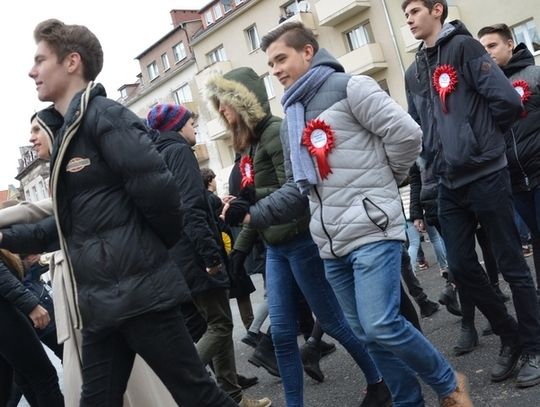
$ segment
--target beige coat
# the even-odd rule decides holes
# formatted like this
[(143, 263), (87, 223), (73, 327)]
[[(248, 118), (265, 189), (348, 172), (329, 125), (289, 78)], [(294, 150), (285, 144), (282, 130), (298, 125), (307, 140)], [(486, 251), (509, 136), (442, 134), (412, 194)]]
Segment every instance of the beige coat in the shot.
[[(81, 332), (74, 328), (73, 320), (75, 309), (75, 302), (71, 280), (66, 274), (66, 265), (64, 256), (62, 251), (56, 251), (50, 258), (50, 271), (52, 276), (53, 296), (58, 342), (64, 344), (63, 364), (64, 376), (63, 390), (66, 407), (79, 406), (80, 392), (82, 383), (81, 370)], [(155, 374), (141, 358), (137, 355), (124, 398), (124, 406), (131, 407), (149, 407), (154, 406), (167, 407), (176, 405), (169, 392)], [(52, 199), (47, 199), (35, 203), (23, 202), (15, 206), (0, 210), (0, 228), (22, 223), (33, 223), (53, 213)]]

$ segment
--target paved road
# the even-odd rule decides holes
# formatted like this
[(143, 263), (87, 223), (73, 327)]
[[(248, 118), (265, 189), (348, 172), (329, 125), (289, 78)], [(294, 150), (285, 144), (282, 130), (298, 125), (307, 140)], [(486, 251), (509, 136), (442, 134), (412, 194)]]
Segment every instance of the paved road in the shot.
[[(458, 370), (465, 373), (469, 379), (472, 397), (475, 407), (540, 407), (540, 385), (527, 389), (515, 389), (512, 378), (500, 384), (490, 383), (489, 372), (498, 352), (499, 342), (494, 336), (480, 337), (480, 347), (470, 354), (458, 357), (453, 356), (451, 351), (459, 329), (459, 319), (449, 314), (444, 308), (430, 317), (421, 320), (424, 332), (428, 337), (449, 359)], [(325, 383), (318, 383), (306, 376), (305, 381), (305, 407), (358, 407), (366, 384), (360, 371), (346, 352), (338, 345), (337, 351), (324, 359), (321, 364), (326, 377)], [(272, 398), (274, 407), (284, 407), (285, 404), (280, 380), (253, 366), (246, 361), (252, 349), (240, 341), (245, 332), (242, 325), (234, 299), (231, 304), (235, 320), (234, 336), (238, 371), (245, 375), (257, 375), (260, 383), (246, 392), (250, 397), (265, 396)], [(419, 272), (418, 276), (430, 298), (436, 300), (442, 285), (442, 280), (439, 276), (434, 257), (429, 244), (423, 243), (429, 264), (435, 264), (426, 271)], [(253, 278), (258, 289), (251, 298), (255, 308), (262, 300), (262, 279), (258, 275)], [(434, 407), (438, 405), (435, 395), (429, 388), (425, 387), (426, 407)], [(477, 328), (481, 330), (485, 324), (485, 319), (477, 313)], [(508, 286), (503, 281), (502, 289), (509, 294)], [(532, 268), (532, 256), (527, 260)], [(509, 302), (509, 308), (513, 311), (513, 306)], [(55, 362), (61, 373), (59, 362)], [(21, 402), (20, 406), (29, 406), (25, 403)]]

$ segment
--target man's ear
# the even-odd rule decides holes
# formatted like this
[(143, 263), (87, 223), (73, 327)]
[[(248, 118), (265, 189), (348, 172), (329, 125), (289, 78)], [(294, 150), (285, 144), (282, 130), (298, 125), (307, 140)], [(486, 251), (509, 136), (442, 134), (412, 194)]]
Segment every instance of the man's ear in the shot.
[(436, 17), (441, 17), (443, 13), (444, 9), (444, 7), (442, 3), (435, 3), (430, 13), (431, 14)]
[(80, 70), (81, 74), (83, 70), (83, 68), (82, 59), (79, 53), (75, 52), (72, 52), (65, 57), (64, 62), (65, 63), (69, 73), (74, 73)]
[(303, 49), (304, 58), (309, 62), (312, 60), (315, 52), (313, 46), (310, 44), (306, 44)]

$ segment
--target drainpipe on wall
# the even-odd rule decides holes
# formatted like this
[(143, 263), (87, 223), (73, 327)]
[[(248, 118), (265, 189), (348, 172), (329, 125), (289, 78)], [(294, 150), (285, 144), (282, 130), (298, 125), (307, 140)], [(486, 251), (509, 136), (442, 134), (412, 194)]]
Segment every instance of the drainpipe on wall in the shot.
[(381, 0), (383, 7), (386, 19), (391, 35), (393, 45), (398, 58), (401, 71), (403, 78), (405, 75), (405, 69), (404, 65), (398, 45), (396, 39), (394, 31), (390, 17), (388, 12), (387, 5), (385, 0)]

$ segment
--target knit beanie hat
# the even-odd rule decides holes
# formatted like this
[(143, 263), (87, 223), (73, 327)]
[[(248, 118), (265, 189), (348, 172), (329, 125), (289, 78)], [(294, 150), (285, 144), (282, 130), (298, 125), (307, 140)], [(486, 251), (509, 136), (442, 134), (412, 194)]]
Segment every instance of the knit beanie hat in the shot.
[(155, 129), (161, 132), (172, 131), (180, 131), (191, 117), (193, 116), (192, 112), (182, 105), (172, 104), (158, 104), (149, 111), (147, 118), (147, 123), (150, 128)]

